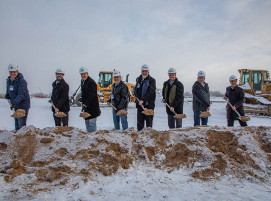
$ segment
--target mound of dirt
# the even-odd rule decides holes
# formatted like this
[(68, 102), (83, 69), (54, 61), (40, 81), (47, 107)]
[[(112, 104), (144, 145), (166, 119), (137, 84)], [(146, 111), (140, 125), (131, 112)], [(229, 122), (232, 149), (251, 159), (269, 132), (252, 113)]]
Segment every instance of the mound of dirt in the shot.
[(57, 185), (64, 185), (70, 180), (76, 176), (81, 176), (85, 183), (94, 176), (100, 173), (106, 176), (114, 174), (121, 168), (126, 169), (139, 164), (152, 165), (156, 168), (163, 169), (169, 173), (180, 169), (185, 169), (190, 172), (191, 177), (205, 181), (212, 179), (219, 179), (225, 175), (242, 179), (251, 179), (270, 183), (271, 168), (271, 127), (265, 127), (231, 128), (215, 127), (200, 127), (179, 129), (167, 131), (158, 131), (148, 128), (136, 133), (133, 129), (121, 132), (117, 131), (102, 130), (95, 133), (88, 133), (79, 129), (68, 127), (63, 127), (39, 129), (29, 125), (14, 133), (10, 131), (0, 131), (0, 174), (6, 182), (10, 183), (14, 182), (15, 178), (24, 175), (28, 175), (31, 179), (23, 183), (25, 189), (35, 191), (33, 186), (37, 187), (42, 184), (49, 184), (43, 188), (47, 189), (50, 184)]

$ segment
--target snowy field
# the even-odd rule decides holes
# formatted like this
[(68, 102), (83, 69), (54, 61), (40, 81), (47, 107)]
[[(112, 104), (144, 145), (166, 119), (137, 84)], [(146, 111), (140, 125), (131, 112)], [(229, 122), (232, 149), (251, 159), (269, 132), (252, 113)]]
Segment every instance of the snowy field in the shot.
[[(39, 128), (51, 127), (54, 126), (53, 114), (52, 113), (50, 103), (48, 103), (48, 99), (43, 99), (31, 98), (31, 107), (29, 111), (29, 117), (28, 115), (27, 125), (32, 125)], [(227, 126), (226, 117), (226, 102), (219, 98), (213, 98), (214, 102), (211, 106), (211, 117), (209, 117), (209, 125), (214, 126)], [(167, 115), (165, 111), (165, 107), (161, 101), (162, 97), (158, 93), (156, 102), (155, 113), (153, 124), (153, 128), (157, 130), (168, 130), (167, 121)], [(5, 130), (3, 129), (10, 130), (14, 129), (14, 123), (13, 119), (9, 117), (12, 113), (9, 108), (9, 105), (5, 99), (0, 99), (0, 112), (1, 114), (0, 129)], [(113, 129), (112, 109), (105, 104), (101, 104), (101, 115), (97, 121), (98, 130), (105, 129)], [(81, 109), (78, 107), (71, 107), (71, 110), (69, 114), (70, 119), (69, 122), (69, 126), (78, 127), (76, 128), (85, 129), (84, 119), (80, 118), (79, 116)], [(270, 126), (271, 121), (271, 117), (260, 116), (252, 115), (248, 115), (252, 120), (247, 124), (250, 126)], [(187, 116), (187, 118), (183, 120), (183, 127), (189, 127), (193, 126), (193, 118), (192, 103), (187, 101), (184, 104), (184, 112)], [(134, 127), (136, 130), (136, 113), (137, 111), (134, 103), (130, 103), (128, 110), (128, 121), (129, 127)], [(235, 126), (239, 126), (239, 122), (235, 121)]]
[[(242, 153), (242, 155), (248, 154), (263, 171), (256, 172), (259, 177), (266, 178), (265, 183), (252, 176), (237, 177), (233, 173), (220, 176), (219, 172), (215, 175), (220, 179), (211, 179), (207, 181), (191, 177), (191, 172), (198, 168), (204, 168), (204, 163), (213, 160), (189, 163), (190, 168), (183, 166), (169, 173), (168, 169), (158, 168), (150, 161), (142, 162), (135, 161), (126, 169), (119, 168), (115, 173), (109, 176), (105, 176), (99, 172), (92, 172), (87, 181), (83, 180), (81, 175), (67, 176), (68, 180), (65, 185), (59, 185), (60, 180), (49, 182), (36, 183), (35, 170), (30, 163), (25, 165), (30, 174), (22, 174), (14, 178), (12, 182), (6, 182), (1, 171), (8, 173), (13, 171), (13, 169), (2, 170), (4, 166), (9, 164), (15, 159), (7, 158), (6, 146), (17, 146), (12, 141), (13, 119), (9, 117), (12, 113), (6, 100), (0, 98), (0, 109), (1, 115), (0, 130), (8, 130), (0, 132), (0, 155), (2, 152), (0, 178), (0, 200), (36, 200), (75, 201), (105, 200), (130, 201), (149, 200), (158, 201), (166, 200), (170, 201), (181, 200), (265, 200), (271, 200), (270, 173), (270, 163), (267, 159), (271, 153), (263, 151), (254, 137), (257, 136), (257, 126), (268, 126), (262, 131), (266, 139), (271, 139), (270, 123), (271, 117), (249, 115), (251, 120), (248, 124), (253, 127), (253, 134), (244, 136), (237, 120), (234, 128), (226, 128), (226, 113), (225, 109), (226, 103), (222, 100), (215, 101), (212, 105), (210, 111), (212, 115), (209, 119), (210, 128), (201, 128), (197, 130), (188, 131), (193, 124), (192, 102), (184, 103), (184, 112), (188, 117), (182, 121), (184, 129), (175, 132), (171, 133), (176, 139), (180, 136), (192, 134), (191, 140), (197, 140), (197, 135), (206, 141), (200, 146), (196, 148), (187, 141), (187, 147), (191, 150), (202, 149), (213, 154), (204, 144), (208, 142), (205, 133), (210, 129), (231, 132), (238, 138), (238, 143), (247, 145), (247, 151)], [(73, 138), (66, 133), (60, 138), (58, 134), (53, 133), (53, 129), (48, 127), (54, 127), (54, 122), (48, 99), (40, 99), (32, 98), (30, 111), (27, 124), (48, 131), (48, 136), (53, 136), (55, 140), (51, 145), (45, 146), (39, 142), (43, 135), (38, 134), (38, 152), (32, 157), (37, 161), (45, 161), (49, 158), (54, 156), (53, 150), (67, 148), (71, 153), (88, 146), (86, 139), (95, 140), (99, 134), (90, 134), (85, 138), (83, 131), (75, 129)], [(161, 96), (158, 95), (156, 103), (154, 122), (153, 128), (160, 131), (168, 130), (165, 107), (161, 102)], [(102, 104), (101, 109), (102, 113), (97, 122), (99, 130), (113, 130), (111, 108)], [(122, 146), (129, 145), (131, 140), (127, 134), (111, 131), (100, 134), (101, 138), (105, 138), (111, 143), (118, 143)], [(85, 130), (84, 120), (79, 118), (80, 108), (71, 107), (69, 126)], [(73, 160), (64, 155), (50, 165), (68, 165), (74, 172), (87, 162)], [(128, 117), (129, 127), (136, 127), (136, 107), (131, 103), (128, 110)], [(148, 136), (141, 133), (145, 146), (155, 144), (151, 138), (148, 143)], [(100, 153), (106, 154), (106, 144), (100, 144)], [(154, 157), (162, 161), (166, 155), (157, 153)], [(15, 134), (19, 136), (27, 134), (27, 128)], [(228, 157), (227, 164), (231, 163), (232, 159)], [(169, 144), (175, 142), (170, 138)], [(131, 128), (128, 134), (134, 133)], [(11, 157), (14, 152), (9, 150)], [(244, 133), (249, 133), (250, 127)], [(218, 155), (210, 155), (211, 158)], [(241, 149), (236, 148), (237, 152)], [(223, 157), (227, 158), (226, 153)], [(210, 166), (209, 162), (206, 167)], [(36, 129), (31, 127), (29, 129)]]

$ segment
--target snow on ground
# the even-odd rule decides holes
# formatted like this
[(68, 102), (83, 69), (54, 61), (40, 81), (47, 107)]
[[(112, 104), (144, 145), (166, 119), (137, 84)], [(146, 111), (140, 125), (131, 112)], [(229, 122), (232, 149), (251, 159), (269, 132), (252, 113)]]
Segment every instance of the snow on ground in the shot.
[[(113, 131), (112, 109), (106, 105), (101, 106), (102, 115), (98, 119), (98, 131), (94, 133), (86, 133), (83, 119), (79, 118), (80, 108), (72, 106), (70, 114), (70, 125), (75, 128), (53, 128), (54, 122), (48, 99), (40, 99), (32, 98), (32, 106), (29, 113), (28, 125), (33, 125), (24, 128), (17, 132), (12, 131), (14, 127), (8, 104), (5, 99), (0, 99), (0, 196), (0, 200), (68, 200), (72, 201), (99, 200), (195, 200), (271, 200), (271, 128), (261, 126), (270, 126), (270, 117), (250, 115), (249, 128), (241, 128), (236, 121), (236, 128), (227, 128), (225, 107), (226, 103), (222, 100), (214, 101), (211, 108), (212, 115), (209, 119), (209, 127), (191, 128), (193, 121), (192, 103), (186, 102), (184, 106), (184, 112), (188, 117), (182, 121), (184, 128), (168, 131), (165, 107), (161, 102), (161, 96), (158, 96), (155, 110), (154, 127), (157, 131), (148, 128), (138, 132), (131, 128), (127, 131), (121, 132)], [(136, 107), (131, 103), (128, 112), (129, 127), (136, 127)]]

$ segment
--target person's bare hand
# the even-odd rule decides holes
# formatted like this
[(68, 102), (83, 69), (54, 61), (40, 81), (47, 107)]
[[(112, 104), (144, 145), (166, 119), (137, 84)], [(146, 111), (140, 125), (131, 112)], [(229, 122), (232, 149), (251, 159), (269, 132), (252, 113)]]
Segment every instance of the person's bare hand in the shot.
[(59, 110), (58, 108), (55, 108), (55, 111), (56, 113), (60, 111)]
[(143, 101), (141, 99), (139, 102), (140, 107), (141, 106), (143, 106)]
[(172, 107), (170, 107), (170, 111), (173, 112), (174, 112), (174, 108)]

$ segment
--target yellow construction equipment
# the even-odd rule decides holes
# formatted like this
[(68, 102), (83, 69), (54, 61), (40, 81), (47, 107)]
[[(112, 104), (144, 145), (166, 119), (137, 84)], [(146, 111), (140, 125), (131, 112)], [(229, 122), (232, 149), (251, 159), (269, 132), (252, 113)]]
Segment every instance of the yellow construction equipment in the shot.
[(250, 113), (262, 115), (266, 115), (271, 116), (271, 82), (269, 73), (267, 70), (247, 69), (239, 69), (240, 76), (239, 85), (240, 87), (244, 89), (245, 93), (244, 107), (245, 111), (245, 112)]
[[(113, 71), (100, 71), (99, 74), (99, 79), (97, 84), (97, 88), (98, 98), (100, 103), (106, 103), (109, 99), (112, 86), (112, 85), (114, 82), (113, 75)], [(135, 84), (132, 84), (128, 83), (128, 79), (129, 75), (128, 73), (126, 76), (126, 81), (124, 81), (128, 88), (130, 93), (128, 98), (129, 102), (134, 102), (135, 100), (134, 92), (135, 90)], [(81, 96), (81, 92), (79, 91), (80, 87), (80, 85), (75, 92), (70, 98), (70, 105), (74, 105), (81, 106), (81, 104), (79, 101), (79, 100)]]

